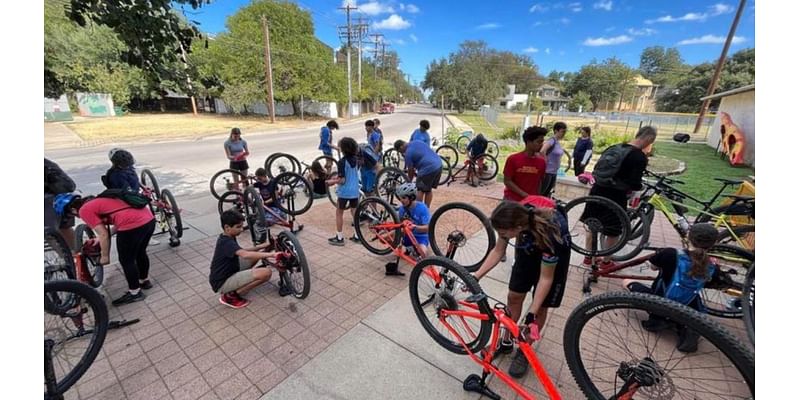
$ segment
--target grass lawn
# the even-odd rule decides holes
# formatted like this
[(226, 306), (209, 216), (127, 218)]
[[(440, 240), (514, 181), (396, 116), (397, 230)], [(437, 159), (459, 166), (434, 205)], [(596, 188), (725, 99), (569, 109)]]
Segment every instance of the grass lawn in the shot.
[(151, 113), (137, 113), (118, 117), (100, 118), (88, 118), (64, 124), (85, 140), (147, 138), (198, 137), (203, 136), (228, 133), (233, 126), (241, 128), (246, 138), (248, 131), (264, 131), (281, 128), (307, 125), (311, 119), (307, 118), (305, 122), (297, 118), (276, 118), (275, 124), (270, 124), (269, 119), (263, 116), (239, 116), (212, 114), (201, 114), (194, 116), (190, 113), (173, 114)]

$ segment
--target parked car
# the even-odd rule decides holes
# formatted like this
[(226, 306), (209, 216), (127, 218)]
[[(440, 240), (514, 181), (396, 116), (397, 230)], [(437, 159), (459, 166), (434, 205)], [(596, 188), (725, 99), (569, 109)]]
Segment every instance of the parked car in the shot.
[(390, 103), (383, 103), (380, 108), (379, 113), (380, 114), (389, 114), (394, 113), (395, 109), (395, 108), (394, 104)]

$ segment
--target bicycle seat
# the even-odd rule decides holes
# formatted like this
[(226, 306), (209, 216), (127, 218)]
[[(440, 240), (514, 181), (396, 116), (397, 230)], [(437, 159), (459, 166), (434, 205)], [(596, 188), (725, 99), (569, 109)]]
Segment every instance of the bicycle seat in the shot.
[(747, 203), (754, 202), (756, 197), (744, 195), (729, 194), (725, 194), (727, 195), (723, 195), (723, 197), (731, 198), (734, 202), (743, 202)]
[(716, 178), (715, 178), (713, 179), (723, 183), (731, 185), (737, 185), (743, 183), (743, 180), (739, 179)]

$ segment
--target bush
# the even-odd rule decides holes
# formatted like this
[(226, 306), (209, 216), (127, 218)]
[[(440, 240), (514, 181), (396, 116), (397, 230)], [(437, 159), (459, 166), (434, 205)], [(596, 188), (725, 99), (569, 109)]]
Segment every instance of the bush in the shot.
[(503, 139), (518, 140), (520, 139), (520, 127), (510, 127), (506, 129), (499, 135), (499, 139)]
[(454, 127), (449, 127), (446, 132), (445, 139), (445, 143), (443, 144), (448, 144), (454, 146), (456, 145), (457, 140), (461, 135), (461, 131), (458, 129)]

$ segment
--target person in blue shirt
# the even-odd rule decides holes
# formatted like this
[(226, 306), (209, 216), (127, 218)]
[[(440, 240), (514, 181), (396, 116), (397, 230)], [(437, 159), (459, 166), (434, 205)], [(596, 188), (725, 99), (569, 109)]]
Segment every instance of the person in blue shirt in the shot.
[[(344, 246), (343, 229), (343, 218), (344, 210), (349, 208), (353, 217), (358, 203), (360, 193), (359, 170), (357, 158), (359, 147), (357, 143), (353, 138), (345, 137), (339, 141), (339, 147), (342, 153), (342, 157), (338, 162), (337, 168), (338, 172), (337, 176), (332, 178), (327, 181), (328, 185), (337, 184), (336, 193), (338, 198), (337, 202), (336, 217), (336, 236), (328, 239), (329, 244), (337, 246)], [(358, 242), (358, 238), (354, 235), (350, 240)]]
[(108, 189), (119, 189), (139, 192), (140, 188), (140, 184), (139, 179), (134, 167), (135, 160), (131, 153), (123, 149), (114, 148), (109, 151), (109, 160), (112, 162), (112, 166), (101, 179), (101, 180)]
[(581, 137), (577, 139), (577, 141), (573, 151), (572, 160), (573, 160), (575, 176), (579, 176), (584, 172), (586, 167), (591, 159), (593, 146), (593, 142), (591, 139), (591, 129), (588, 125), (580, 128), (581, 133)]
[[(484, 157), (476, 158), (485, 153), (488, 146), (488, 141), (481, 132), (478, 135), (469, 142), (466, 148), (469, 158), (473, 160), (478, 159), (476, 160), (478, 175), (484, 170)], [(467, 181), (469, 181), (471, 186), (477, 186), (474, 182), (474, 178), (478, 178), (474, 176), (471, 167), (468, 171)]]
[(419, 140), (406, 143), (402, 140), (397, 140), (394, 144), (394, 148), (404, 156), (405, 163), (409, 179), (413, 180), (416, 174), (418, 175), (416, 179), (417, 195), (417, 199), (423, 200), (426, 206), (430, 207), (433, 196), (432, 190), (438, 187), (442, 172), (442, 160), (429, 145)]
[[(340, 150), (337, 146), (333, 144), (333, 130), (339, 129), (338, 123), (334, 120), (329, 120), (326, 125), (321, 128), (320, 135), (320, 142), (318, 149), (322, 151), (323, 155), (330, 157), (333, 157), (332, 149)], [(328, 173), (330, 173), (332, 162), (329, 158), (326, 162), (325, 168)]]
[(380, 121), (378, 118), (374, 118), (376, 119), (373, 119), (374, 125), (374, 130), (378, 135), (379, 140), (377, 144), (376, 150), (379, 156), (382, 155), (383, 149), (383, 139), (384, 139), (382, 130), (380, 128)]
[(380, 158), (379, 147), (382, 140), (380, 136), (375, 130), (375, 125), (373, 120), (368, 120), (364, 123), (367, 134), (368, 143), (360, 145), (361, 173), (362, 188), (365, 194), (371, 193), (374, 189), (377, 172), (377, 164)]
[(421, 120), (419, 124), (419, 128), (414, 131), (411, 135), (409, 142), (416, 141), (423, 141), (426, 145), (430, 146), (430, 136), (428, 132), (430, 125), (429, 121), (425, 120)]
[[(425, 204), (416, 200), (416, 184), (408, 182), (397, 187), (396, 194), (400, 200), (401, 204), (398, 210), (398, 214), (401, 220), (410, 220), (412, 223), (412, 231), (415, 239), (418, 244), (418, 249), (413, 249), (413, 244), (410, 239), (404, 236), (402, 240), (403, 245), (417, 255), (420, 259), (426, 256), (429, 243), (428, 233), (431, 216), (429, 209)], [(406, 275), (398, 270), (399, 257), (396, 263), (386, 263), (386, 275)]]

